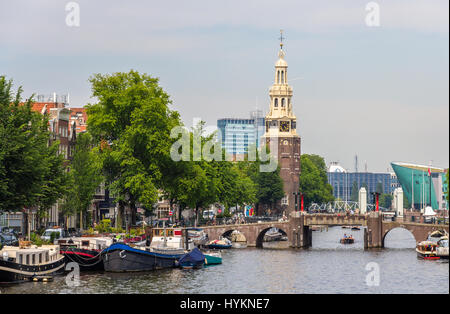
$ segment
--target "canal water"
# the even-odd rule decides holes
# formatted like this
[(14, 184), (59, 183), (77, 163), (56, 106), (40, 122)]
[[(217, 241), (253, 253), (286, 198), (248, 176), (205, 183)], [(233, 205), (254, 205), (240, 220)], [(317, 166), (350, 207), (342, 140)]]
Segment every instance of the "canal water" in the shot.
[[(223, 252), (223, 264), (196, 270), (171, 269), (144, 273), (81, 273), (79, 286), (71, 287), (66, 284), (65, 276), (57, 276), (53, 282), (45, 283), (30, 282), (0, 287), (0, 293), (50, 293), (54, 294), (95, 293), (223, 293), (227, 294), (242, 293), (273, 293), (280, 294), (305, 293), (449, 293), (449, 261), (427, 261), (416, 258), (415, 241), (411, 233), (403, 229), (394, 229), (387, 236), (384, 249), (364, 251), (363, 246), (363, 230), (353, 231), (334, 226), (327, 231), (313, 231), (312, 248), (301, 250), (269, 248), (259, 249), (254, 248), (232, 249)], [(355, 243), (350, 245), (339, 244), (339, 240), (346, 233), (355, 237)]]

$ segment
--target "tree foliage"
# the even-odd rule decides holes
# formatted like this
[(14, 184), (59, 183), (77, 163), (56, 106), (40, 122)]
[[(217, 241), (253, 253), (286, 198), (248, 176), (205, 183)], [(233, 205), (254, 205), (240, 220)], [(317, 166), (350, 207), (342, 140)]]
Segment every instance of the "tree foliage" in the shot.
[(77, 136), (75, 149), (70, 166), (69, 176), (70, 180), (70, 187), (64, 199), (63, 210), (66, 215), (71, 214), (80, 214), (80, 227), (83, 227), (83, 215), (88, 209), (94, 197), (97, 188), (103, 180), (101, 169), (101, 165), (97, 154), (92, 149), (93, 141), (91, 135), (88, 133), (82, 133)]
[(15, 95), (12, 90), (12, 81), (7, 81), (4, 76), (0, 76), (0, 211), (17, 211), (26, 208), (38, 208), (42, 211), (51, 207), (64, 193), (66, 189), (67, 179), (64, 169), (64, 157), (58, 154), (58, 141), (49, 144), (50, 136), (48, 128), (48, 116), (32, 111), (32, 98), (28, 99), (25, 103), (21, 103), (21, 96), (22, 88), (19, 88)]
[(158, 189), (164, 186), (165, 176), (171, 174), (173, 163), (170, 157), (170, 147), (173, 141), (170, 137), (170, 132), (173, 127), (181, 124), (178, 112), (169, 109), (170, 102), (169, 95), (158, 85), (158, 79), (131, 70), (127, 73), (115, 73), (111, 75), (105, 75), (97, 74), (90, 78), (92, 86), (93, 96), (98, 98), (98, 103), (88, 106), (88, 129), (98, 143), (104, 143), (100, 149), (104, 171), (108, 186), (121, 204), (128, 204), (135, 213), (137, 202), (148, 211), (152, 208), (158, 197)]
[(335, 200), (332, 191), (332, 186), (328, 182), (326, 172), (326, 167), (323, 158), (317, 155), (302, 154), (301, 159), (300, 191), (304, 197), (305, 208), (314, 202), (319, 204), (329, 202)]

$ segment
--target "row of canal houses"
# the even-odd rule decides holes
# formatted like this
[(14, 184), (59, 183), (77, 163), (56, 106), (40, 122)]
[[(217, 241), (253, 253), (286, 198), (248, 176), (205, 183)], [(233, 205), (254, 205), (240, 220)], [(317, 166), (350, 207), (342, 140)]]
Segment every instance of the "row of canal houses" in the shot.
[[(37, 95), (37, 101), (33, 103), (31, 110), (48, 115), (49, 123), (49, 129), (51, 133), (49, 142), (59, 141), (59, 154), (63, 154), (66, 160), (71, 160), (75, 146), (77, 134), (86, 132), (87, 128), (87, 114), (85, 108), (69, 108), (69, 95), (58, 95), (54, 94), (49, 96), (41, 95)], [(76, 227), (76, 216), (69, 217), (67, 221), (60, 213), (61, 204), (57, 201), (49, 210), (47, 216), (39, 221), (37, 215), (37, 209), (19, 210), (17, 212), (3, 213), (0, 217), (0, 225), (12, 228), (21, 233), (26, 234), (29, 228), (33, 231), (41, 226), (48, 227), (58, 225), (67, 225), (67, 228)], [(95, 196), (91, 205), (91, 210), (97, 218), (105, 217), (110, 213), (111, 202), (108, 193), (101, 184), (97, 189)], [(30, 215), (23, 215), (27, 213)]]

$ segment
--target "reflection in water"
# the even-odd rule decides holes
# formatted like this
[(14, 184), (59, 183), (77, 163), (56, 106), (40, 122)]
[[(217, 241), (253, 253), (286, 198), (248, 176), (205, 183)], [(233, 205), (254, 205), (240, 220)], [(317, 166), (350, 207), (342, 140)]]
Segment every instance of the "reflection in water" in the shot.
[[(254, 248), (223, 250), (222, 255), (224, 264), (197, 270), (173, 269), (142, 273), (82, 273), (80, 287), (67, 287), (64, 276), (56, 277), (53, 283), (26, 283), (0, 287), (0, 293), (194, 293), (336, 293), (449, 293), (449, 273), (448, 262), (438, 261), (426, 261), (417, 258), (415, 250), (411, 248), (410, 234), (401, 229), (392, 231), (386, 236), (385, 244), (390, 248), (365, 251), (363, 247), (363, 229), (356, 231), (334, 227), (327, 232), (313, 231), (312, 249), (300, 250), (258, 249)], [(368, 273), (364, 267), (370, 262), (376, 262), (380, 268), (380, 286), (367, 286), (365, 279)], [(348, 245), (340, 244), (339, 240), (345, 233), (353, 235), (356, 243)]]

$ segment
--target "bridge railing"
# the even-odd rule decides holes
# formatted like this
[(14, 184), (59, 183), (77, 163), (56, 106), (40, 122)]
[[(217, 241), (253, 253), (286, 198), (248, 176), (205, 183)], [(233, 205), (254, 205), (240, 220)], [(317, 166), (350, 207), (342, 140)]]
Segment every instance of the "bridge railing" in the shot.
[[(202, 219), (197, 222), (198, 227), (204, 226), (225, 225), (245, 224), (249, 224), (263, 222), (268, 222), (272, 221), (273, 222), (278, 221), (283, 217), (279, 216), (256, 216), (252, 217), (240, 217), (236, 218), (232, 217), (226, 218), (206, 219)], [(195, 220), (185, 220), (183, 226), (189, 227), (193, 227), (195, 224)]]

